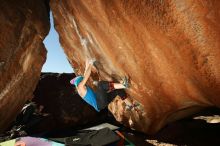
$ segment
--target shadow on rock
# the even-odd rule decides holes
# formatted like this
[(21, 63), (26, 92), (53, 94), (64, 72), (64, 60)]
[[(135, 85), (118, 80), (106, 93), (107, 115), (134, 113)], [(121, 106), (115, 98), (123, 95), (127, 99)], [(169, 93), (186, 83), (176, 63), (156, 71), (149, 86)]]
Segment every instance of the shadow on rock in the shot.
[(65, 73), (61, 74), (55, 73), (42, 73), (40, 80), (38, 84), (34, 93), (34, 97), (33, 101), (39, 104), (44, 106), (44, 112), (48, 113), (54, 118), (51, 118), (51, 124), (47, 125), (52, 129), (60, 129), (70, 127), (75, 127), (75, 128), (81, 125), (84, 125), (98, 122), (103, 120), (107, 118), (108, 113), (107, 110), (103, 110), (103, 111), (98, 113), (94, 109), (84, 102), (81, 98), (76, 92), (74, 86), (70, 85), (70, 80), (76, 75), (72, 74), (69, 74)]

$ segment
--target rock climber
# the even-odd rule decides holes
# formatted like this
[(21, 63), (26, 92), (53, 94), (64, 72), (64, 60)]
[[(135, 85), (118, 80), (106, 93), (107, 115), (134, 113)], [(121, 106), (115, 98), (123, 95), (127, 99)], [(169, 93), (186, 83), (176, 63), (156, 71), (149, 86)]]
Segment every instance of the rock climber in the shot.
[(110, 102), (118, 95), (122, 100), (126, 101), (126, 109), (132, 109), (132, 103), (125, 99), (127, 98), (126, 93), (124, 89), (128, 88), (129, 86), (128, 79), (129, 78), (125, 77), (119, 83), (104, 81), (99, 81), (94, 84), (98, 87), (97, 88), (95, 92), (91, 87), (89, 87), (86, 83), (91, 75), (92, 69), (98, 70), (97, 69), (94, 65), (95, 62), (97, 62), (93, 59), (91, 59), (86, 61), (86, 65), (85, 69), (84, 74), (83, 76), (78, 76), (72, 79), (70, 82), (73, 85), (75, 85), (77, 92), (83, 100), (93, 107), (95, 110), (99, 112), (101, 110), (107, 107)]

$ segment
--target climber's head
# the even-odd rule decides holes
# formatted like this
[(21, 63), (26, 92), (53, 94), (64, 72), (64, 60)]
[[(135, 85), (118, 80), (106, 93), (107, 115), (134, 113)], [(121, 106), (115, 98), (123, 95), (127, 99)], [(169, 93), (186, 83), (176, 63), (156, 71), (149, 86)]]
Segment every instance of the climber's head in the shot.
[(76, 86), (76, 88), (83, 79), (83, 77), (82, 76), (78, 76), (74, 78), (70, 81), (70, 84), (72, 84)]

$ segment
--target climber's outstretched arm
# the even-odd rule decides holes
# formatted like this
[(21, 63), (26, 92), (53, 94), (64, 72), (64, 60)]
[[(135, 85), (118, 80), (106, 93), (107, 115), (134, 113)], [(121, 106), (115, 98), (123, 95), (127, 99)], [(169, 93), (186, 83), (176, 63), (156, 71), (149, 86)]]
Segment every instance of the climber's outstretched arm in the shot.
[(91, 74), (91, 71), (93, 64), (94, 61), (92, 60), (87, 60), (86, 63), (86, 65), (84, 73), (84, 77), (82, 81), (80, 82), (79, 86), (85, 86), (85, 85), (89, 78)]

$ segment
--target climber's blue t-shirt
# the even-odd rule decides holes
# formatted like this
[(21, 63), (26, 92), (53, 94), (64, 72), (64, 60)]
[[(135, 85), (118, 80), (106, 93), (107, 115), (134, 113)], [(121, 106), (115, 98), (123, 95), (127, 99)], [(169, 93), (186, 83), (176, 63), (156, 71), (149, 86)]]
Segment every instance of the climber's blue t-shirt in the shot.
[(87, 90), (86, 94), (83, 98), (83, 100), (84, 100), (89, 104), (95, 108), (95, 110), (99, 112), (100, 110), (99, 111), (96, 99), (96, 95), (92, 89), (90, 87), (86, 86)]

